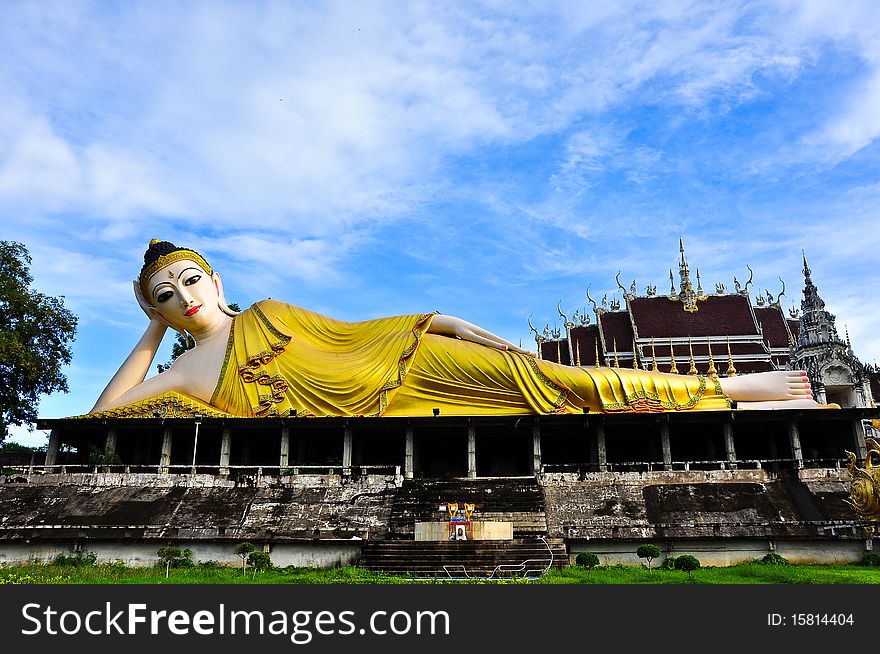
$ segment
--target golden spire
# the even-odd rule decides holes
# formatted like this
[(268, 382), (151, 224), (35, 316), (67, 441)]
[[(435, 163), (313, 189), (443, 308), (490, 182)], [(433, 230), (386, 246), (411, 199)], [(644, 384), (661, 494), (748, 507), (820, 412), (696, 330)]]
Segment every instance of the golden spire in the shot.
[(633, 369), (638, 369), (638, 355), (635, 341), (634, 339), (632, 343), (633, 347)]
[(598, 335), (594, 342), (595, 346), (595, 365), (598, 369), (600, 366), (600, 362), (598, 346)]
[(576, 339), (575, 344), (575, 351), (576, 365), (577, 367), (581, 367), (581, 362), (579, 352), (579, 343)]
[(561, 348), (561, 341), (557, 339), (557, 362), (562, 365)]
[(691, 337), (689, 337), (690, 364), (690, 368), (688, 372), (689, 375), (694, 375), (694, 376), (698, 375), (698, 371), (696, 367), (695, 362), (692, 345)]
[(728, 362), (728, 368), (725, 374), (729, 377), (735, 377), (737, 372), (734, 366), (730, 346), (729, 335), (727, 338)]
[(652, 336), (651, 343), (652, 365), (652, 371), (658, 371), (654, 342), (654, 338)]
[(717, 372), (714, 361), (711, 349), (711, 343), (710, 338), (711, 337), (707, 336), (707, 341), (709, 360), (709, 366), (707, 372), (708, 376), (713, 379), (717, 378)]
[(614, 368), (619, 368), (618, 354), (617, 351), (616, 342), (616, 338), (613, 339), (614, 362)]
[(670, 336), (670, 352), (671, 362), (670, 373), (676, 374), (679, 372), (677, 368), (676, 361), (674, 356), (674, 352), (672, 340)]

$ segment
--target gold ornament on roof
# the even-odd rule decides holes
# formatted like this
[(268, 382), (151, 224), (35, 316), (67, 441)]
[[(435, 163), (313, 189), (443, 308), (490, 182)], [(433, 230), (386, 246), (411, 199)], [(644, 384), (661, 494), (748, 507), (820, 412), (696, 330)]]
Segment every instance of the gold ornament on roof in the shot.
[(652, 336), (651, 343), (652, 365), (652, 371), (658, 371), (658, 367), (657, 362), (655, 350), (654, 338)]
[(671, 362), (670, 373), (677, 374), (678, 372), (676, 361), (674, 355), (674, 351), (672, 338), (670, 336), (670, 352)]
[(709, 367), (707, 371), (708, 376), (713, 379), (717, 378), (717, 372), (714, 361), (711, 349), (711, 342), (710, 337), (707, 336), (707, 341), (709, 361)]
[(690, 364), (690, 368), (688, 372), (689, 375), (698, 375), (698, 371), (696, 367), (695, 362), (693, 351), (691, 338), (689, 337)]
[(613, 339), (614, 362), (614, 364), (615, 368), (619, 367), (618, 355), (616, 343), (616, 338)]
[(728, 368), (725, 374), (729, 377), (736, 377), (737, 371), (734, 366), (731, 352), (729, 335), (727, 339), (728, 363)]

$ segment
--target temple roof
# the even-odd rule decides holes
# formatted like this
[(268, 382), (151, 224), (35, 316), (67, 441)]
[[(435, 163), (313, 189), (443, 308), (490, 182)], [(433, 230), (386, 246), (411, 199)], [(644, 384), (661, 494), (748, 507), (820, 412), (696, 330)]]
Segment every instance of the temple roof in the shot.
[(789, 348), (789, 334), (786, 328), (786, 320), (783, 315), (781, 309), (777, 306), (769, 307), (755, 307), (754, 310), (756, 317), (760, 324), (762, 329), (764, 340), (770, 348)]
[(628, 303), (639, 338), (698, 337), (728, 335), (759, 335), (758, 329), (748, 296), (737, 293), (726, 295), (710, 295), (697, 302), (698, 311), (686, 313), (681, 302), (664, 296), (632, 298)]
[(632, 344), (634, 339), (630, 315), (627, 311), (616, 311), (612, 312), (604, 312), (599, 316), (605, 348), (609, 354), (613, 354), (615, 342), (618, 353), (619, 352), (627, 351), (632, 353)]

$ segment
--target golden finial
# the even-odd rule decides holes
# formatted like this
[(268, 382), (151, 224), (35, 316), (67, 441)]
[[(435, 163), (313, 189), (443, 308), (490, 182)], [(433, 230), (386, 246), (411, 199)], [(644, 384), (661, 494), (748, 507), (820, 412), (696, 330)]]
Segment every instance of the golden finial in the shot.
[(689, 375), (698, 375), (698, 371), (696, 367), (695, 362), (692, 345), (691, 337), (689, 337), (690, 364), (690, 368), (688, 372)]
[(638, 369), (638, 355), (635, 341), (633, 340), (632, 344), (633, 346), (633, 369)]
[(598, 346), (598, 335), (594, 342), (595, 346), (595, 365), (598, 369), (600, 366), (600, 362)]
[(579, 342), (575, 340), (575, 345), (576, 365), (577, 367), (581, 367), (581, 362), (579, 352)]
[(613, 339), (614, 362), (614, 367), (617, 368), (619, 367), (618, 354), (616, 344), (616, 338)]
[(735, 377), (737, 372), (734, 366), (730, 346), (729, 335), (727, 338), (728, 362), (728, 368), (725, 374), (729, 377)]
[(670, 373), (677, 374), (679, 372), (677, 368), (676, 361), (674, 356), (674, 352), (672, 340), (670, 336), (670, 352), (671, 362)]
[(656, 357), (654, 339), (652, 336), (651, 342), (652, 364), (652, 371), (658, 371), (658, 367)]
[(561, 341), (557, 340), (557, 362), (562, 365), (561, 348)]
[(710, 338), (711, 337), (707, 336), (707, 341), (709, 360), (709, 366), (707, 372), (708, 376), (713, 379), (717, 378), (717, 372), (714, 361), (711, 349), (711, 343)]

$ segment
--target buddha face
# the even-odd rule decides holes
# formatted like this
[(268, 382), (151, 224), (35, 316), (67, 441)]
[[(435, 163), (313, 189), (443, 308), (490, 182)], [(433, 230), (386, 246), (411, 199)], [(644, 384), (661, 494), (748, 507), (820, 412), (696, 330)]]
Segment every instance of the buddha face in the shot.
[(163, 319), (175, 329), (182, 329), (195, 335), (210, 329), (224, 319), (225, 315), (219, 307), (220, 289), (219, 274), (210, 275), (195, 261), (184, 259), (166, 266), (152, 275), (148, 282), (149, 295), (146, 299)]

